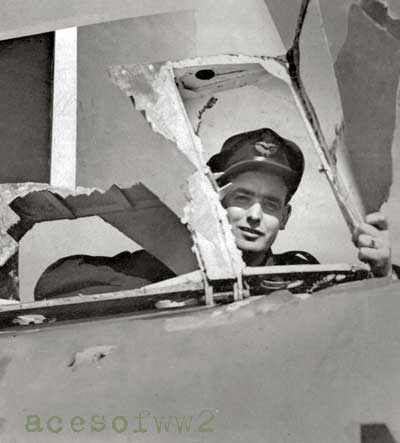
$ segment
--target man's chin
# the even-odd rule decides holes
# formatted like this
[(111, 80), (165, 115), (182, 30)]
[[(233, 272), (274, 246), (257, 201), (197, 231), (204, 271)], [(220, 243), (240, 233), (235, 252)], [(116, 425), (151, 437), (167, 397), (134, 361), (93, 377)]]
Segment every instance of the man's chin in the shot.
[(265, 242), (261, 242), (255, 241), (256, 242), (249, 241), (242, 239), (241, 239), (236, 242), (238, 249), (239, 249), (243, 252), (257, 253), (266, 252), (269, 247)]

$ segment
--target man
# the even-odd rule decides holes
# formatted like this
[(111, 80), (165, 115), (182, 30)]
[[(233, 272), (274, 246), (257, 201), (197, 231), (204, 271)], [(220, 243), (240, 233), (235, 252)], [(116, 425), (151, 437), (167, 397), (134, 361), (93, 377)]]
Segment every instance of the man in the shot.
[[(227, 140), (219, 153), (210, 159), (209, 164), (212, 171), (218, 175), (218, 182), (222, 187), (230, 183), (222, 202), (227, 211), (237, 245), (243, 252), (243, 256), (247, 265), (252, 266), (283, 264), (317, 263), (316, 259), (306, 253), (295, 251), (280, 255), (273, 255), (271, 249), (279, 231), (285, 228), (291, 213), (290, 199), (297, 190), (304, 171), (304, 157), (298, 146), (292, 142), (281, 137), (273, 130), (265, 128), (236, 135)], [(371, 265), (371, 270), (375, 276), (387, 276), (391, 270), (391, 255), (387, 220), (381, 213), (374, 213), (367, 216), (365, 222), (360, 224), (353, 233), (353, 241), (359, 249), (359, 259)]]
[[(292, 142), (281, 137), (270, 129), (261, 129), (232, 136), (225, 142), (220, 152), (209, 160), (209, 166), (223, 189), (222, 203), (226, 210), (238, 248), (242, 251), (244, 260), (248, 266), (307, 264), (319, 263), (312, 255), (301, 251), (290, 251), (283, 254), (273, 255), (271, 248), (280, 230), (284, 230), (291, 213), (290, 199), (297, 190), (304, 171), (304, 157), (299, 147)], [(53, 265), (43, 274), (35, 290), (35, 299), (59, 296), (70, 296), (80, 293), (89, 294), (135, 288), (173, 277), (173, 273), (164, 265), (145, 251), (132, 253), (124, 252), (114, 257), (93, 257), (81, 255), (62, 259)], [(374, 276), (387, 276), (390, 271), (390, 246), (387, 233), (387, 222), (380, 213), (372, 214), (355, 230), (353, 239), (359, 248), (360, 259), (370, 264)]]

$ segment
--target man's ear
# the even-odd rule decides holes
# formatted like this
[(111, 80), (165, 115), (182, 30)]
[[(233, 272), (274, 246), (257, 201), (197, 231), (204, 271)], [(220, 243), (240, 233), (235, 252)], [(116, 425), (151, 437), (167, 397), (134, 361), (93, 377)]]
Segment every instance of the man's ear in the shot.
[(280, 223), (279, 229), (282, 230), (284, 230), (289, 219), (292, 211), (292, 208), (290, 204), (287, 204), (284, 208), (282, 213), (282, 217)]

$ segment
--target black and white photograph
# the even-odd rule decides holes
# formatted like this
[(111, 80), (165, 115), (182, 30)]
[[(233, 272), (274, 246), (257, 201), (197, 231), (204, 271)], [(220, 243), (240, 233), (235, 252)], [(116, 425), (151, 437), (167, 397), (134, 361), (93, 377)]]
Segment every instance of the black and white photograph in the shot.
[(3, 0), (0, 4), (0, 443), (130, 442), (137, 443), (400, 443), (400, 0)]

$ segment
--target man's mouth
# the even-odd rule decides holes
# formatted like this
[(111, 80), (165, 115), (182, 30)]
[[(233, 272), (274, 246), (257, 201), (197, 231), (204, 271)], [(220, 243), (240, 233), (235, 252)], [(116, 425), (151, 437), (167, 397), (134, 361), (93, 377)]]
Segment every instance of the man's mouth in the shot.
[(245, 238), (252, 239), (256, 239), (264, 235), (265, 234), (261, 231), (257, 229), (246, 227), (239, 227), (240, 231), (241, 231)]

